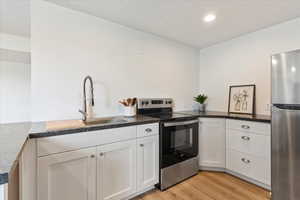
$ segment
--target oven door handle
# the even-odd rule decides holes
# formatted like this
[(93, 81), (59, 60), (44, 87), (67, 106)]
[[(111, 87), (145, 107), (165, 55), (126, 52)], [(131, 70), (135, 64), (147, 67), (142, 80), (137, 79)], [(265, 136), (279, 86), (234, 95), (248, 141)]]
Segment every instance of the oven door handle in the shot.
[(188, 125), (196, 123), (200, 123), (199, 122), (198, 120), (189, 120), (191, 121), (176, 122), (168, 122), (164, 123), (164, 127), (181, 126), (179, 125)]

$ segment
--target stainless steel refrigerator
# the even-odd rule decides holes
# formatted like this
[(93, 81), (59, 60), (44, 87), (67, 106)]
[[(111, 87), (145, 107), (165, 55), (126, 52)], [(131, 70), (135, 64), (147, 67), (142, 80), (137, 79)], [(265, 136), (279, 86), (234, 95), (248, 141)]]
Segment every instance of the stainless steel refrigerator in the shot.
[(300, 200), (300, 50), (299, 50), (279, 54), (271, 56), (272, 68), (272, 133), (271, 137), (272, 142), (271, 161), (271, 174), (272, 200)]

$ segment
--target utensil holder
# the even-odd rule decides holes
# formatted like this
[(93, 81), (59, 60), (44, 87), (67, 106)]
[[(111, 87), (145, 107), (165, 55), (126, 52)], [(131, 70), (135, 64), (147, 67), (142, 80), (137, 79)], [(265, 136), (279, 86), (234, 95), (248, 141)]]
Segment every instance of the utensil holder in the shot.
[(124, 116), (128, 117), (132, 117), (136, 115), (136, 107), (134, 106), (125, 106), (124, 109)]

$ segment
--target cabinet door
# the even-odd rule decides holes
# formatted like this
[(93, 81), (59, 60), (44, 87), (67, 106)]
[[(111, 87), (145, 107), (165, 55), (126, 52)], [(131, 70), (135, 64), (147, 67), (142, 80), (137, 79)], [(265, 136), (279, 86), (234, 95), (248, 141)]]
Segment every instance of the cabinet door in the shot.
[(158, 135), (156, 136), (147, 137), (140, 139), (138, 139), (137, 146), (137, 183), (138, 191), (142, 191), (158, 183), (159, 177), (159, 142)]
[(43, 157), (38, 158), (38, 199), (41, 200), (96, 200), (96, 148), (89, 148), (75, 151), (51, 155)]
[(224, 119), (219, 119), (201, 118), (199, 124), (199, 163), (200, 167), (208, 167), (225, 168), (226, 149), (225, 146), (226, 142), (225, 121)]
[(136, 192), (136, 140), (129, 140), (131, 141), (120, 142), (102, 146), (98, 147), (97, 152), (98, 156), (97, 177), (97, 200), (114, 200), (126, 198)]

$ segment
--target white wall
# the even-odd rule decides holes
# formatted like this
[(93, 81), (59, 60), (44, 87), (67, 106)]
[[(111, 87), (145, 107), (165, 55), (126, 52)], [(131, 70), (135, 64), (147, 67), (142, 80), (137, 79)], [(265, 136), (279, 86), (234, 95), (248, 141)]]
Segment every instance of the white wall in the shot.
[(0, 105), (0, 123), (8, 123), (19, 122), (30, 121), (30, 64), (19, 63), (15, 62), (10, 62), (0, 61), (0, 98), (1, 96)]
[(170, 97), (175, 99), (177, 110), (190, 109), (192, 104), (192, 97), (197, 93), (198, 81), (198, 53), (196, 49), (146, 33), (137, 31), (99, 18), (65, 8), (40, 0), (35, 0), (31, 5), (31, 20), (32, 84), (32, 121), (80, 118), (78, 111), (81, 106), (82, 80), (87, 75), (91, 75), (95, 81), (95, 112), (97, 116), (104, 116), (115, 115), (123, 113), (117, 101), (126, 97)]
[(257, 94), (256, 103), (257, 101), (257, 113), (262, 114), (268, 114), (270, 113), (267, 105), (270, 104), (270, 92), (271, 88), (270, 75), (270, 55), (276, 53), (288, 51), (300, 48), (300, 17), (298, 19), (286, 22), (269, 28), (245, 35), (235, 39), (228, 41), (200, 50), (200, 55), (199, 86), (200, 92), (206, 93), (209, 97), (208, 104), (208, 110), (227, 111), (229, 87), (230, 85), (251, 84), (256, 84)]
[(30, 52), (30, 39), (25, 37), (18, 36), (4, 33), (0, 33), (0, 48), (12, 50), (27, 52)]
[(8, 123), (30, 121), (30, 74), (30, 39), (28, 38), (12, 35), (0, 33), (0, 96), (0, 123)]

